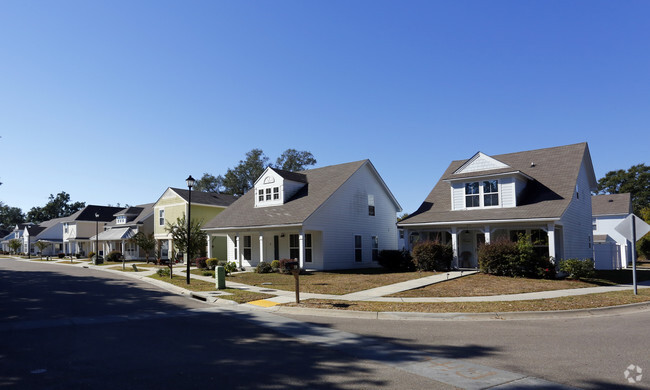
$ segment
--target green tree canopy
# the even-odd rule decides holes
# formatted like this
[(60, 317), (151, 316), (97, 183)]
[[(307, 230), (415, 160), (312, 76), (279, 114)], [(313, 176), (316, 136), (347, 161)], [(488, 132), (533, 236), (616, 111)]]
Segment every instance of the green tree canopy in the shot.
[(603, 177), (598, 180), (598, 190), (600, 194), (607, 194), (630, 193), (631, 195), (634, 213), (638, 215), (644, 207), (650, 206), (650, 167), (643, 164), (634, 165), (627, 170), (622, 170), (610, 171)]
[(27, 214), (27, 221), (30, 222), (39, 223), (56, 218), (66, 217), (84, 208), (85, 206), (85, 202), (75, 202), (73, 204), (70, 200), (70, 195), (63, 191), (59, 193), (55, 196), (50, 194), (48, 203), (43, 207), (32, 207)]
[(0, 203), (0, 228), (3, 228), (11, 230), (15, 225), (25, 222), (25, 216), (20, 208), (16, 207), (10, 207), (1, 202)]
[(293, 172), (300, 171), (304, 170), (307, 166), (315, 165), (317, 162), (311, 152), (305, 151), (298, 151), (295, 149), (288, 149), (283, 152), (281, 156), (277, 158), (275, 167), (284, 170)]
[(130, 240), (133, 244), (134, 243), (141, 249), (145, 252), (146, 262), (149, 263), (149, 257), (156, 246), (156, 241), (153, 233), (148, 234), (148, 235), (141, 231), (137, 232)]
[(21, 247), (22, 246), (22, 242), (20, 240), (16, 239), (11, 239), (8, 243), (9, 248), (13, 251), (14, 254), (16, 254)]
[(196, 181), (194, 189), (197, 191), (207, 192), (220, 193), (224, 191), (224, 178), (220, 175), (216, 177), (208, 173), (204, 173), (200, 179)]

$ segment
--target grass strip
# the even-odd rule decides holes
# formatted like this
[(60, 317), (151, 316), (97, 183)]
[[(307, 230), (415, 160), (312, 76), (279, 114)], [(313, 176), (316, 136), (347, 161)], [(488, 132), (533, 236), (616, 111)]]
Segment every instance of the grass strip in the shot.
[(636, 297), (631, 290), (547, 299), (501, 302), (459, 302), (425, 303), (383, 302), (326, 300), (312, 299), (302, 301), (299, 305), (292, 303), (283, 304), (285, 306), (362, 311), (385, 312), (410, 312), (433, 313), (470, 313), (536, 311), (550, 311), (584, 309), (614, 306), (650, 301), (650, 289), (639, 289)]

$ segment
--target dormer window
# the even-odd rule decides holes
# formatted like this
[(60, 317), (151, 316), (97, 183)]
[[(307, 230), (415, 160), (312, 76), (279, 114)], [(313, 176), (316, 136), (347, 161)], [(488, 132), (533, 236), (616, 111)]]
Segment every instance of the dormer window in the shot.
[(116, 223), (119, 224), (125, 224), (127, 219), (126, 216), (118, 216), (116, 220)]
[(282, 205), (287, 201), (306, 184), (305, 178), (302, 174), (278, 170), (268, 167), (260, 177), (256, 181), (254, 185), (254, 197), (255, 207), (269, 207)]
[(481, 182), (473, 182), (465, 183), (465, 204), (466, 208), (493, 207), (499, 205), (499, 199), (498, 180), (486, 180)]
[(279, 187), (274, 187), (273, 190), (273, 200), (279, 200)]

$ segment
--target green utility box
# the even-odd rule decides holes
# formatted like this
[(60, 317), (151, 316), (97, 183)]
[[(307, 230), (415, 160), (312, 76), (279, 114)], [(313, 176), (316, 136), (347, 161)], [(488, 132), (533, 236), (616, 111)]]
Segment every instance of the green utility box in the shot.
[(226, 288), (225, 277), (226, 276), (225, 269), (223, 266), (218, 266), (217, 265), (215, 274), (216, 282), (216, 288), (219, 289), (224, 289)]

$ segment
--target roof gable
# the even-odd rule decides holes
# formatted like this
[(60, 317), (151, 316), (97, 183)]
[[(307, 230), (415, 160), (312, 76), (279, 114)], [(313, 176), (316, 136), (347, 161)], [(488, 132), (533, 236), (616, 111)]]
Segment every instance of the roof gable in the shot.
[(621, 194), (609, 194), (592, 196), (592, 216), (618, 215), (627, 215), (632, 213), (633, 207), (632, 209), (631, 193), (623, 193)]
[(480, 172), (500, 169), (511, 168), (507, 165), (500, 161), (481, 152), (478, 152), (471, 158), (457, 169), (453, 174), (463, 174), (475, 172)]

